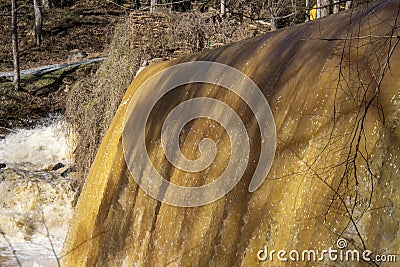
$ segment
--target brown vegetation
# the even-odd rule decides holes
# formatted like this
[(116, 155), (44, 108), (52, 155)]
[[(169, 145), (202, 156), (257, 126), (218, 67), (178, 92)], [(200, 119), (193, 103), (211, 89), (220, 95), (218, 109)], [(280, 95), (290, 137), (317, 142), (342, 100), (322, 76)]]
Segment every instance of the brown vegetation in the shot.
[[(42, 43), (40, 47), (36, 46), (33, 32), (34, 18), (33, 6), (21, 2), (18, 8), (18, 36), (21, 70), (51, 64), (62, 63), (68, 61), (69, 52), (73, 49), (78, 48), (88, 53), (90, 57), (100, 56), (111, 40), (114, 26), (125, 13), (121, 9), (103, 1), (80, 1), (74, 6), (67, 9), (55, 7), (43, 10), (44, 23)], [(16, 93), (12, 88), (12, 78), (0, 77), (0, 126), (8, 128), (32, 126), (40, 118), (54, 112), (61, 113), (65, 112), (65, 104), (68, 92), (74, 83), (78, 80), (84, 79), (97, 69), (100, 64), (95, 64), (88, 66), (84, 66), (56, 71), (42, 75), (22, 75), (20, 81), (22, 90)], [(13, 71), (13, 61), (11, 45), (11, 6), (9, 1), (3, 1), (0, 5), (0, 30), (2, 38), (0, 38), (0, 72)]]
[[(21, 68), (23, 69), (63, 62), (67, 60), (69, 52), (74, 49), (80, 49), (85, 51), (90, 54), (102, 52), (108, 45), (111, 39), (114, 26), (118, 20), (125, 12), (111, 4), (103, 1), (80, 1), (73, 7), (64, 9), (55, 7), (50, 9), (43, 9), (43, 30), (42, 43), (40, 47), (36, 47), (33, 28), (34, 24), (34, 19), (33, 6), (29, 5), (21, 4), (18, 10), (18, 28)], [(9, 1), (3, 1), (0, 5), (1, 16), (0, 17), (0, 31), (2, 35), (0, 39), (0, 71), (12, 70), (11, 32), (10, 31), (10, 6)], [(3, 38), (3, 32), (5, 37), (9, 36), (9, 38)]]

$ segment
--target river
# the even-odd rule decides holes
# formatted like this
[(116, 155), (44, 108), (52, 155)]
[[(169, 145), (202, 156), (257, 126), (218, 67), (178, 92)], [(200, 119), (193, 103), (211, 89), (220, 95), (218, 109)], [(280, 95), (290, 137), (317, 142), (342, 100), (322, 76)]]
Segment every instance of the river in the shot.
[(73, 185), (74, 181), (74, 175), (71, 171), (72, 161), (72, 143), (70, 135), (66, 133), (63, 117), (58, 116), (52, 116), (41, 121), (34, 129), (17, 129), (0, 140), (0, 262), (0, 266), (57, 266), (61, 257), (60, 253), (67, 230), (68, 224), (71, 219), (73, 210), (72, 204), (74, 197)]

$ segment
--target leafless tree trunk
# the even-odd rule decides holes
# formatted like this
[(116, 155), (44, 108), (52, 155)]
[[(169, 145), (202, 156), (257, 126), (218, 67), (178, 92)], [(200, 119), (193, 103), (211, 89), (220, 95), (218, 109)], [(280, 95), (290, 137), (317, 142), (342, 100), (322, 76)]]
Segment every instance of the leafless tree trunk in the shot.
[(34, 29), (35, 41), (36, 46), (40, 46), (42, 42), (42, 32), (43, 18), (41, 9), (41, 5), (40, 0), (33, 0), (34, 9), (35, 19)]
[(44, 9), (49, 9), (50, 7), (50, 1), (48, 0), (41, 0), (41, 4)]
[(317, 19), (321, 18), (321, 0), (317, 0), (316, 2), (316, 6), (317, 10), (316, 9)]
[(306, 22), (310, 20), (310, 13), (309, 0), (307, 0), (305, 1), (306, 13)]
[(13, 60), (14, 66), (13, 81), (15, 91), (20, 89), (20, 70), (19, 57), (18, 40), (17, 19), (17, 5), (16, 0), (11, 0), (12, 14), (11, 28), (12, 30), (12, 40)]
[(270, 30), (273, 31), (277, 30), (278, 29), (276, 20), (273, 16), (273, 14), (270, 21)]
[(346, 1), (345, 9), (347, 10), (351, 8), (352, 4), (352, 1)]
[(221, 0), (220, 11), (221, 16), (224, 16), (226, 12), (226, 2), (225, 0)]
[(151, 0), (150, 11), (152, 13), (156, 11), (157, 0)]
[(333, 0), (333, 14), (339, 13), (339, 0)]
[(278, 29), (277, 22), (276, 18), (274, 17), (278, 16), (276, 14), (276, 10), (273, 4), (273, 2), (274, 1), (270, 0), (268, 2), (268, 7), (271, 18), (270, 21), (270, 30), (273, 31), (277, 30)]
[(322, 0), (320, 1), (321, 3), (321, 12), (320, 10), (321, 14), (320, 13), (321, 17), (327, 16), (329, 13), (329, 8), (331, 4), (331, 0)]

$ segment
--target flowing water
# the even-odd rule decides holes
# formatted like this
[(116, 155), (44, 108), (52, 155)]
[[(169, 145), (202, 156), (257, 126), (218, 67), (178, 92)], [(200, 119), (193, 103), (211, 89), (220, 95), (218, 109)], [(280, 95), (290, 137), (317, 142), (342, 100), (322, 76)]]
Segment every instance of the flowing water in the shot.
[[(57, 262), (60, 256), (60, 251), (73, 210), (71, 205), (74, 195), (71, 185), (74, 177), (66, 171), (72, 162), (71, 149), (72, 145), (63, 126), (62, 118), (58, 116), (52, 116), (41, 121), (38, 126), (32, 129), (17, 129), (0, 140), (0, 161), (3, 165), (0, 172), (0, 266), (57, 266)], [(58, 164), (58, 170), (51, 170)]]
[[(400, 2), (396, 0), (384, 0), (358, 10), (331, 16), (172, 61), (150, 65), (137, 76), (129, 88), (102, 143), (78, 201), (74, 217), (63, 248), (64, 266), (345, 266), (378, 266), (376, 262), (361, 260), (347, 260), (342, 257), (307, 261), (279, 260), (276, 254), (271, 258), (265, 258), (266, 251), (293, 250), (292, 257), (306, 250), (320, 251), (330, 249), (360, 253), (371, 251), (371, 257), (387, 254), (400, 255), (400, 45)], [(197, 97), (214, 98), (224, 103), (236, 112), (244, 124), (249, 137), (250, 153), (247, 167), (231, 168), (233, 174), (244, 171), (242, 179), (227, 195), (210, 204), (197, 207), (176, 207), (156, 200), (139, 187), (136, 181), (146, 180), (154, 169), (173, 184), (190, 187), (212, 184), (228, 166), (232, 146), (225, 130), (219, 125), (202, 118), (191, 121), (182, 130), (178, 139), (182, 153), (192, 162), (201, 157), (202, 139), (207, 138), (213, 140), (217, 150), (215, 161), (205, 169), (194, 173), (176, 168), (167, 160), (161, 138), (162, 124), (172, 110), (182, 102)], [(148, 100), (164, 86), (175, 79), (197, 73), (178, 72), (152, 79), (147, 90), (140, 90), (148, 79), (158, 72), (176, 64), (191, 61), (207, 61), (223, 63), (243, 72), (256, 83), (271, 106), (276, 126), (277, 147), (271, 170), (262, 185), (254, 192), (247, 191), (258, 162), (263, 141), (255, 114), (238, 95), (218, 86), (196, 83), (182, 86), (164, 95), (154, 106), (146, 122), (145, 138), (130, 140), (132, 146), (126, 146), (126, 133), (142, 129), (124, 129), (126, 121), (134, 115), (128, 104), (135, 98), (135, 107), (144, 110)], [(202, 108), (224, 116), (215, 105), (206, 105)], [(139, 147), (144, 141), (149, 161)], [(169, 193), (167, 188), (158, 192), (161, 199)], [(245, 94), (249, 89), (238, 86), (237, 91)], [(385, 266), (398, 266), (399, 257), (396, 262), (388, 262)], [(130, 172), (136, 165), (141, 168), (139, 172)]]

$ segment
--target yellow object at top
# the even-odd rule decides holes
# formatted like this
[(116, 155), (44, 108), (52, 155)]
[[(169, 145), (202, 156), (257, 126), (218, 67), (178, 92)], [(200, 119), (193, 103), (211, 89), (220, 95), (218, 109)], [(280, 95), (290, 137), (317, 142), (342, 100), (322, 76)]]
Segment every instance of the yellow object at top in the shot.
[(317, 19), (317, 6), (316, 3), (310, 11), (309, 14), (310, 21), (313, 20)]

